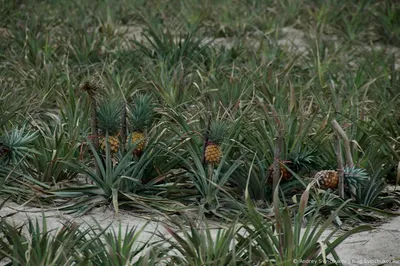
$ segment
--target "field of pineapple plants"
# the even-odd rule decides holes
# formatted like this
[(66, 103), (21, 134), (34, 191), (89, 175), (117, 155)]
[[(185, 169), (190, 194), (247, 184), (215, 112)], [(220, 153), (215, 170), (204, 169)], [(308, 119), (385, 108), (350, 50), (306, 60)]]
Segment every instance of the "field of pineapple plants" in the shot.
[[(60, 1), (0, 0), (0, 265), (199, 265), (386, 265), (400, 259), (400, 254), (385, 254), (372, 260), (345, 261), (337, 252), (338, 247), (353, 236), (374, 231), (385, 222), (396, 221), (395, 227), (400, 225), (400, 192), (397, 188), (400, 178), (400, 14), (400, 2), (387, 0), (326, 0), (239, 0), (199, 1), (127, 0)], [(102, 213), (112, 213), (113, 226), (95, 219)], [(50, 223), (49, 213), (61, 217), (56, 225)], [(149, 220), (140, 225), (126, 222), (133, 219)], [(378, 245), (389, 246), (387, 237)], [(150, 228), (156, 221), (158, 226), (155, 230)], [(395, 242), (393, 250), (400, 250)]]

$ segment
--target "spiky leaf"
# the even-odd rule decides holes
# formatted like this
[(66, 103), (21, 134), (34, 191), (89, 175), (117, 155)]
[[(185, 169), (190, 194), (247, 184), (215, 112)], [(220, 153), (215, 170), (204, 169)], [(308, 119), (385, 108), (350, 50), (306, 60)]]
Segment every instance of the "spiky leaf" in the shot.
[(111, 136), (117, 133), (120, 127), (121, 123), (121, 116), (123, 104), (120, 100), (114, 98), (112, 99), (104, 99), (102, 103), (100, 105), (97, 112), (97, 116), (100, 130), (104, 132), (103, 133), (104, 135), (107, 130)]
[(143, 132), (146, 128), (150, 127), (153, 122), (155, 117), (154, 104), (153, 99), (150, 95), (144, 94), (140, 94), (133, 99), (133, 104), (130, 109), (130, 113), (129, 114), (131, 127), (133, 131)]
[(369, 180), (369, 176), (365, 169), (354, 167), (347, 167), (344, 169), (344, 173), (346, 181), (349, 185), (356, 187), (363, 184)]
[(210, 127), (208, 138), (208, 141), (213, 142), (211, 143), (219, 144), (223, 142), (224, 138), (228, 132), (228, 123), (224, 121), (212, 121)]
[(1, 157), (3, 161), (12, 163), (17, 164), (26, 158), (31, 158), (35, 154), (39, 154), (36, 150), (30, 147), (32, 142), (37, 138), (37, 132), (25, 132), (25, 127), (19, 129), (14, 129), (10, 132), (5, 132), (5, 134), (0, 137), (0, 146), (4, 153), (2, 157)]

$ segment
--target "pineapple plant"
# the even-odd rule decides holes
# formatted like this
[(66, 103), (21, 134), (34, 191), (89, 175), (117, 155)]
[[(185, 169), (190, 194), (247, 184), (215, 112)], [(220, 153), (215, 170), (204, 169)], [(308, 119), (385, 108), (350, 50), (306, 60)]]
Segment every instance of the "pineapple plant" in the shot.
[(4, 132), (4, 135), (0, 136), (0, 160), (2, 163), (9, 164), (9, 163), (22, 166), (21, 161), (24, 165), (27, 159), (31, 159), (40, 152), (32, 147), (32, 144), (36, 139), (38, 135), (37, 132), (26, 132), (25, 126), (19, 129), (15, 128), (8, 132)]
[(143, 94), (144, 95), (138, 95), (133, 101), (133, 105), (129, 113), (130, 121), (131, 134), (127, 138), (126, 143), (135, 145), (133, 152), (135, 155), (140, 156), (145, 148), (146, 144), (145, 135), (145, 131), (150, 127), (154, 120), (155, 116), (154, 106), (153, 101), (151, 96)]
[(220, 162), (221, 158), (223, 154), (220, 146), (227, 132), (227, 124), (223, 122), (219, 122), (215, 121), (211, 123), (208, 138), (206, 145), (204, 154), (205, 158), (205, 162), (212, 165), (221, 163)]
[[(338, 188), (339, 182), (339, 173), (335, 170), (323, 170), (316, 173), (314, 177), (316, 181), (318, 187), (322, 189), (334, 189)], [(348, 188), (351, 186), (355, 187), (365, 181), (369, 178), (368, 174), (366, 173), (364, 169), (353, 167), (346, 167), (344, 170), (344, 175), (345, 187)]]
[(106, 151), (106, 142), (107, 140), (110, 147), (110, 151), (113, 155), (118, 152), (120, 143), (119, 138), (119, 131), (121, 122), (121, 118), (122, 106), (121, 102), (115, 99), (105, 99), (99, 107), (97, 114), (98, 126), (100, 130), (99, 145), (101, 150), (104, 152)]
[[(280, 161), (280, 176), (282, 181), (287, 181), (291, 179), (292, 175), (286, 167), (290, 168), (293, 171), (297, 173), (303, 172), (307, 173), (313, 168), (319, 164), (315, 160), (314, 150), (307, 150), (302, 151), (293, 151), (287, 156), (288, 160)], [(268, 169), (268, 183), (271, 184), (273, 183), (273, 171), (274, 167), (272, 163)]]

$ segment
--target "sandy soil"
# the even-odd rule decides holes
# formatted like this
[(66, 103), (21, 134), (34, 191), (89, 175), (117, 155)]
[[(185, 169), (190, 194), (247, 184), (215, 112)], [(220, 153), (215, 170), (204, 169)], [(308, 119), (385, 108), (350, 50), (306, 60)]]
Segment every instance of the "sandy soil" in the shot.
[[(152, 233), (159, 232), (164, 235), (168, 235), (163, 225), (164, 220), (160, 217), (137, 216), (130, 212), (122, 211), (116, 216), (111, 209), (103, 208), (96, 209), (89, 214), (76, 218), (70, 215), (64, 214), (58, 211), (51, 211), (28, 207), (25, 208), (14, 203), (7, 203), (5, 207), (0, 212), (0, 218), (12, 214), (12, 216), (5, 218), (10, 222), (20, 225), (26, 222), (27, 218), (36, 218), (41, 219), (44, 214), (47, 218), (47, 223), (48, 229), (57, 229), (64, 223), (68, 221), (86, 225), (94, 225), (94, 218), (101, 226), (105, 227), (112, 223), (111, 228), (117, 230), (120, 222), (123, 228), (135, 226), (141, 228), (146, 225), (146, 228), (141, 235), (140, 240), (148, 240), (155, 241), (159, 239)], [(395, 217), (372, 231), (360, 233), (352, 236), (340, 245), (336, 250), (339, 255), (343, 265), (400, 265), (400, 217)], [(392, 261), (397, 259), (397, 263)], [(331, 232), (327, 231), (326, 235)]]

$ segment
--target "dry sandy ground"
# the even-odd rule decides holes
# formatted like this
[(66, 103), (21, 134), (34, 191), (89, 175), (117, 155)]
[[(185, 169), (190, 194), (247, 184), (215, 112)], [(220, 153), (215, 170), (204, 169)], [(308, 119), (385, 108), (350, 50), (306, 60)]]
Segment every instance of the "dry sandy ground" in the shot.
[[(386, 223), (369, 232), (365, 232), (354, 235), (349, 238), (336, 249), (344, 265), (400, 265), (400, 216), (390, 220)], [(113, 228), (117, 231), (120, 222), (123, 228), (135, 226), (142, 227), (149, 221), (144, 232), (141, 235), (140, 240), (146, 240), (151, 238), (151, 242), (157, 238), (151, 234), (158, 231), (166, 235), (168, 235), (161, 222), (156, 222), (156, 217), (143, 217), (136, 216), (129, 212), (122, 211), (116, 216), (111, 209), (100, 208), (87, 215), (82, 216), (78, 218), (55, 211), (48, 211), (42, 212), (40, 208), (22, 207), (14, 203), (7, 203), (5, 207), (0, 212), (0, 217), (10, 214), (15, 213), (15, 214), (6, 219), (18, 225), (26, 222), (27, 218), (42, 218), (43, 212), (47, 218), (47, 223), (48, 229), (58, 229), (65, 221), (73, 221), (80, 223), (94, 224), (93, 218), (103, 226), (107, 226), (111, 223)], [(397, 258), (399, 262), (389, 262)]]

